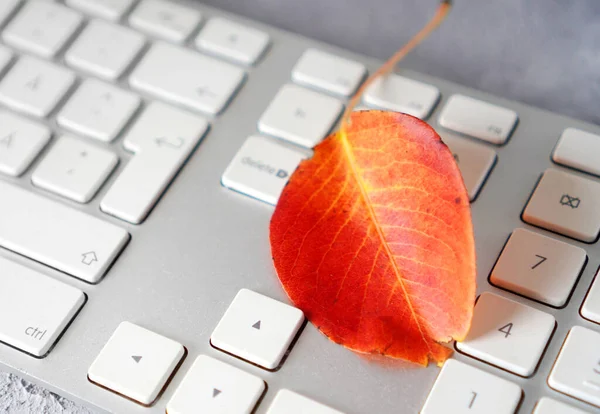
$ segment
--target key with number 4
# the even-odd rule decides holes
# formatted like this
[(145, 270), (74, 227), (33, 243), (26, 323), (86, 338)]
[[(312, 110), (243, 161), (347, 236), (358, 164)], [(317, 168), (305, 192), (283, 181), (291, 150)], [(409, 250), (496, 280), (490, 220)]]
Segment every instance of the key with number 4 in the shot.
[(460, 351), (516, 374), (526, 377), (532, 375), (536, 368), (556, 325), (555, 319), (549, 314), (491, 293), (483, 293), (476, 302), (471, 329), (466, 339), (462, 342), (457, 342), (456, 346)]

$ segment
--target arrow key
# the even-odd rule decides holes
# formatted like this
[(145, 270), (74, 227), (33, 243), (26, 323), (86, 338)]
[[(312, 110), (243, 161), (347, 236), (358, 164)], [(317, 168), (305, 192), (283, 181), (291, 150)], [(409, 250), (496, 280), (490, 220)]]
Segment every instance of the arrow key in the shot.
[(118, 327), (88, 370), (88, 377), (90, 381), (114, 392), (125, 396), (145, 406), (151, 405), (156, 399), (184, 358), (186, 353), (185, 348), (180, 344), (170, 339), (128, 322), (122, 322)]
[(211, 344), (215, 347), (236, 356), (270, 370), (278, 369), (283, 357), (304, 322), (304, 314), (298, 309), (247, 289), (242, 289), (238, 293), (232, 303), (211, 335)]
[(258, 401), (266, 388), (265, 382), (260, 378), (213, 358), (201, 354), (195, 361), (171, 399), (168, 403), (166, 409), (169, 414), (218, 413), (226, 413), (237, 414), (252, 412)]

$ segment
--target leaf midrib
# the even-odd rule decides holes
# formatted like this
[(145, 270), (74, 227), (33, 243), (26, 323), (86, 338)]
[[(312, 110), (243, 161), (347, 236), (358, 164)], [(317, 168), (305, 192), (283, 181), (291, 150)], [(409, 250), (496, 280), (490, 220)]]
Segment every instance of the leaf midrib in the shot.
[(389, 259), (392, 263), (392, 267), (406, 300), (412, 317), (419, 330), (421, 336), (429, 351), (429, 355), (432, 356), (432, 350), (429, 345), (429, 340), (425, 335), (417, 314), (410, 298), (401, 273), (396, 262), (393, 254), (389, 247), (381, 226), (373, 208), (371, 200), (367, 191), (365, 182), (357, 169), (355, 157), (351, 146), (348, 140), (346, 131), (342, 130), (337, 134), (342, 144), (342, 146), (353, 175), (360, 190), (361, 195), (366, 205), (370, 218), (373, 223), (382, 244)]

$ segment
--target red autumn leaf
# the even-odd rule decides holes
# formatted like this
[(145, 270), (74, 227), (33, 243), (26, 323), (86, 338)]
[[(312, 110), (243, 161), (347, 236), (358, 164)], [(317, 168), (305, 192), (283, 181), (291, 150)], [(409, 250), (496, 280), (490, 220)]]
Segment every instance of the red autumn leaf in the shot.
[(468, 195), (451, 152), (432, 128), (422, 121), (408, 115), (382, 111), (353, 112), (346, 134), (335, 133), (316, 147), (312, 158), (301, 163), (281, 195), (270, 225), (271, 250), (278, 276), (291, 301), (304, 312), (309, 320), (333, 341), (358, 352), (381, 354), (426, 365), (430, 359), (441, 364), (452, 352), (440, 343), (464, 339), (470, 327), (475, 296), (475, 253)]

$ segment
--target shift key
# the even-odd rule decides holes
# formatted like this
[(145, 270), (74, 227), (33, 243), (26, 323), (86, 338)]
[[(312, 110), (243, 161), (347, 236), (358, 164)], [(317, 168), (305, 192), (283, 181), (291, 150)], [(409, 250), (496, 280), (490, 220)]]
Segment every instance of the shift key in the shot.
[(84, 293), (77, 289), (1, 257), (0, 258), (0, 316), (0, 341), (12, 346), (36, 357), (44, 357), (86, 301)]
[(80, 211), (18, 187), (0, 181), (0, 247), (13, 251), (90, 283), (98, 283), (129, 241), (129, 233), (121, 228)]

